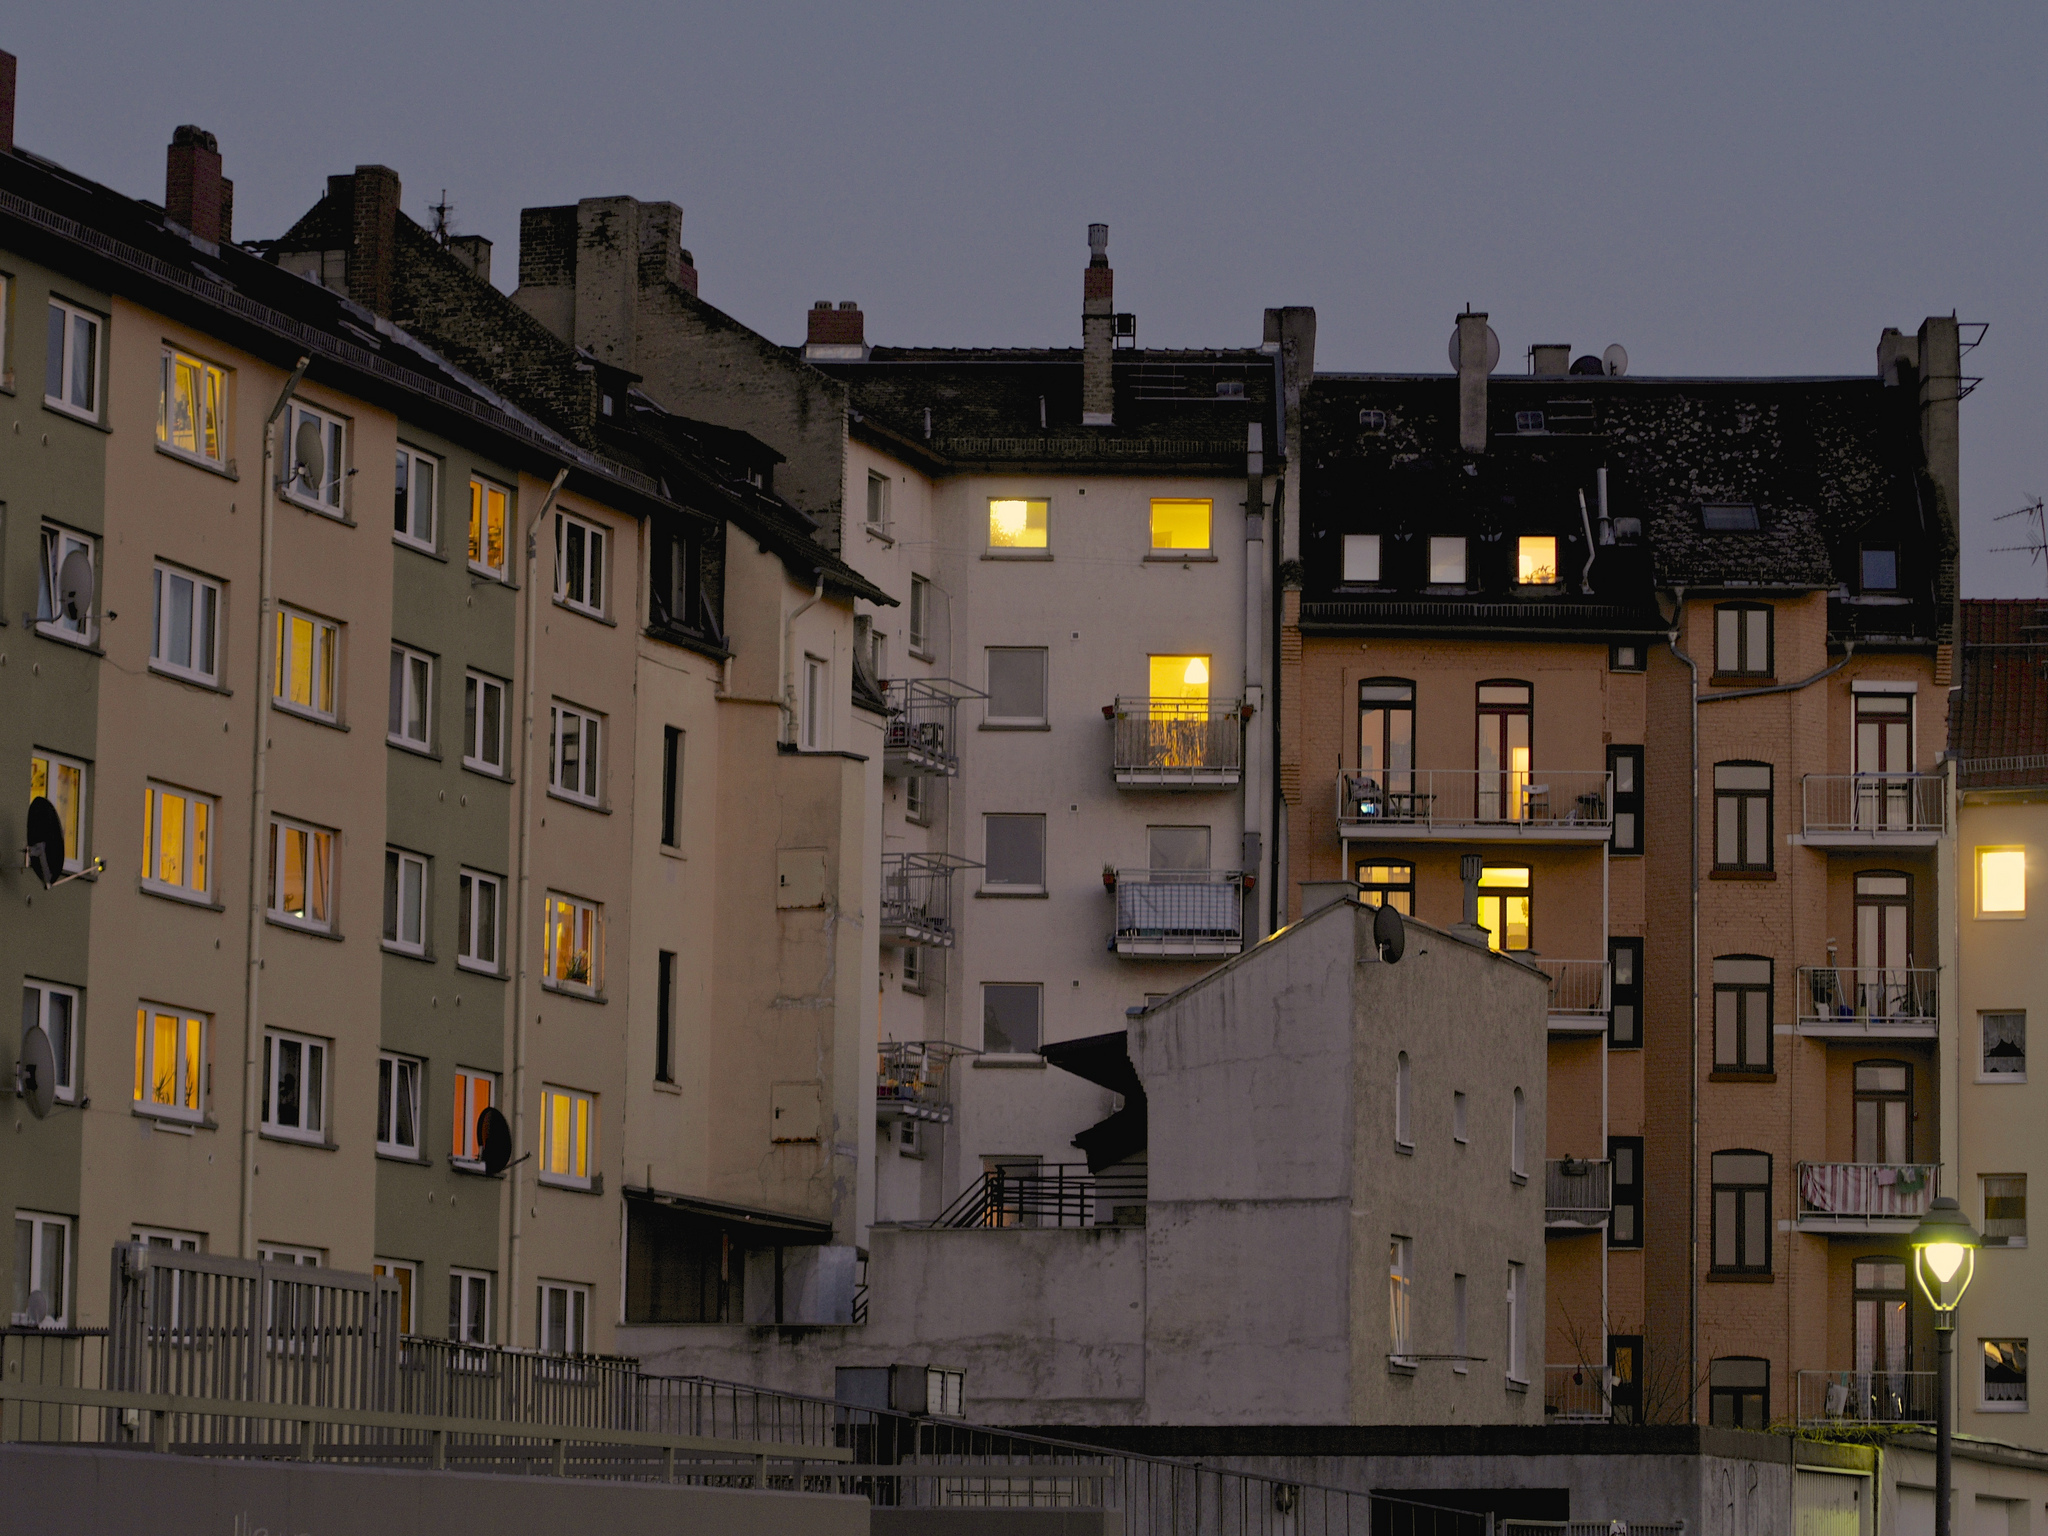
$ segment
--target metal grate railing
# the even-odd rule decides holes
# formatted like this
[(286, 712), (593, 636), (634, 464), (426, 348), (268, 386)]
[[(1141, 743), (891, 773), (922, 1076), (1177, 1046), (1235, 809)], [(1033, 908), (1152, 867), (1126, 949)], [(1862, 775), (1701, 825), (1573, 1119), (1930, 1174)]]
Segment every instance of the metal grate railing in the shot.
[(1243, 875), (1239, 871), (1134, 869), (1114, 871), (1116, 910), (1115, 944), (1119, 954), (1214, 955), (1235, 953), (1243, 945)]
[(1869, 836), (1877, 838), (1887, 834), (1938, 834), (1945, 829), (1945, 794), (1942, 777), (1935, 774), (1802, 775), (1804, 830), (1807, 836)]
[(1810, 1027), (1824, 1026), (1832, 1030), (1865, 1031), (1934, 1030), (1938, 1014), (1939, 968), (1894, 967), (1800, 967), (1796, 1000), (1799, 1024)]
[(950, 777), (957, 775), (959, 765), (957, 719), (957, 706), (962, 698), (984, 698), (980, 691), (946, 678), (920, 678), (886, 681), (883, 686), (888, 713), (884, 733), (884, 764), (891, 772)]
[(1932, 1371), (1824, 1371), (1802, 1370), (1797, 1373), (1798, 1419), (1802, 1427), (1861, 1424), (1934, 1425), (1940, 1373)]
[(1243, 768), (1244, 724), (1239, 700), (1119, 697), (1110, 711), (1114, 723), (1113, 769), (1119, 783), (1152, 787), (1192, 786), (1202, 784), (1225, 786), (1237, 783)]
[(952, 910), (952, 883), (955, 870), (982, 866), (953, 854), (895, 853), (882, 855), (880, 905), (882, 937), (894, 943), (949, 949), (954, 943), (956, 933)]
[(951, 1119), (951, 1103), (948, 1088), (949, 1066), (959, 1056), (979, 1054), (975, 1049), (942, 1041), (882, 1041), (878, 1049), (877, 1108), (880, 1113), (943, 1122)]
[(1382, 772), (1339, 774), (1336, 787), (1339, 830), (1348, 837), (1384, 830), (1384, 836), (1427, 835), (1439, 830), (1483, 829), (1520, 835), (1540, 834), (1602, 837), (1612, 828), (1611, 774), (1604, 771), (1527, 769), (1504, 771), (1413, 769)]
[(1609, 1007), (1609, 968), (1606, 961), (1594, 959), (1552, 959), (1545, 957), (1534, 962), (1551, 982), (1549, 1012), (1553, 1015), (1569, 1015), (1604, 1024)]
[(1606, 1371), (1601, 1366), (1581, 1362), (1573, 1364), (1549, 1364), (1545, 1365), (1544, 1410), (1547, 1422), (1603, 1422), (1610, 1419), (1612, 1410)]
[(1089, 1172), (1085, 1164), (1030, 1164), (999, 1167), (985, 1171), (930, 1225), (941, 1228), (1076, 1227), (1131, 1224), (1133, 1206), (1141, 1220), (1148, 1184), (1145, 1170)]

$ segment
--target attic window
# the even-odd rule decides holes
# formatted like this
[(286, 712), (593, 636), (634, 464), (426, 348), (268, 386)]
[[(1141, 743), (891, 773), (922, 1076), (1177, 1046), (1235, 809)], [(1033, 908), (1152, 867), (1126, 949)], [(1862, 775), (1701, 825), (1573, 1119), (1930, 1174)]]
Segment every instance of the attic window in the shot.
[(1218, 398), (1245, 398), (1245, 383), (1241, 380), (1219, 380), (1214, 387)]
[(1864, 547), (1861, 552), (1861, 589), (1866, 592), (1889, 592), (1897, 589), (1897, 551), (1889, 547)]
[(1702, 527), (1706, 531), (1724, 532), (1759, 531), (1761, 526), (1758, 510), (1754, 504), (1718, 504), (1708, 503), (1701, 506)]
[(1515, 417), (1517, 433), (1539, 433), (1545, 431), (1545, 417), (1541, 411), (1517, 411)]
[(1387, 417), (1385, 412), (1377, 409), (1365, 409), (1359, 413), (1359, 425), (1362, 431), (1368, 433), (1384, 433), (1387, 426)]
[(601, 406), (602, 414), (608, 417), (613, 414), (614, 406), (613, 397), (608, 393), (601, 396)]

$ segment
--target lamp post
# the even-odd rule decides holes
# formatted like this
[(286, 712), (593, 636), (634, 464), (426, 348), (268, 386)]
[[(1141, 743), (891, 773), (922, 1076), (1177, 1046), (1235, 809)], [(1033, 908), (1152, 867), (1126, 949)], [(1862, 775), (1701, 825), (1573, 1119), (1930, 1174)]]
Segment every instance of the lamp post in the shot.
[(1952, 1432), (1952, 1388), (1955, 1312), (1974, 1275), (1974, 1255), (1981, 1241), (1956, 1200), (1943, 1195), (1934, 1199), (1910, 1238), (1917, 1280), (1935, 1314), (1938, 1371), (1935, 1536), (1951, 1536)]

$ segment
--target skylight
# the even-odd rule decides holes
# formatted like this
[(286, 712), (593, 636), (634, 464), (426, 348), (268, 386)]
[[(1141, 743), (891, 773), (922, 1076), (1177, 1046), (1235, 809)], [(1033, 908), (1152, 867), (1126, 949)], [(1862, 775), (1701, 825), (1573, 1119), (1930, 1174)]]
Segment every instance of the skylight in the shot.
[(1701, 512), (1703, 528), (1707, 531), (1759, 531), (1761, 526), (1757, 507), (1753, 504), (1702, 504)]

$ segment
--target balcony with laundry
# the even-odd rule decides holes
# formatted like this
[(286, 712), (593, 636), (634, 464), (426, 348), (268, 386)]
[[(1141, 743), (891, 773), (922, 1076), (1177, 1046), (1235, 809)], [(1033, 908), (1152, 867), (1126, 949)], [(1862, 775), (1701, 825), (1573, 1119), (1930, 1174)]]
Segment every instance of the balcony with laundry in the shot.
[(1849, 1160), (1800, 1162), (1798, 1166), (1798, 1230), (1826, 1235), (1870, 1235), (1908, 1232), (1925, 1213), (1936, 1191), (1939, 1164), (1919, 1160), (1921, 1145), (1929, 1140), (1924, 1132), (1916, 1137), (1917, 1123), (1929, 1106), (1917, 1102), (1916, 1088), (1924, 1094), (1931, 1075), (1908, 1060), (1880, 1059), (1831, 1064), (1826, 1149), (1836, 1158), (1849, 1153)]

